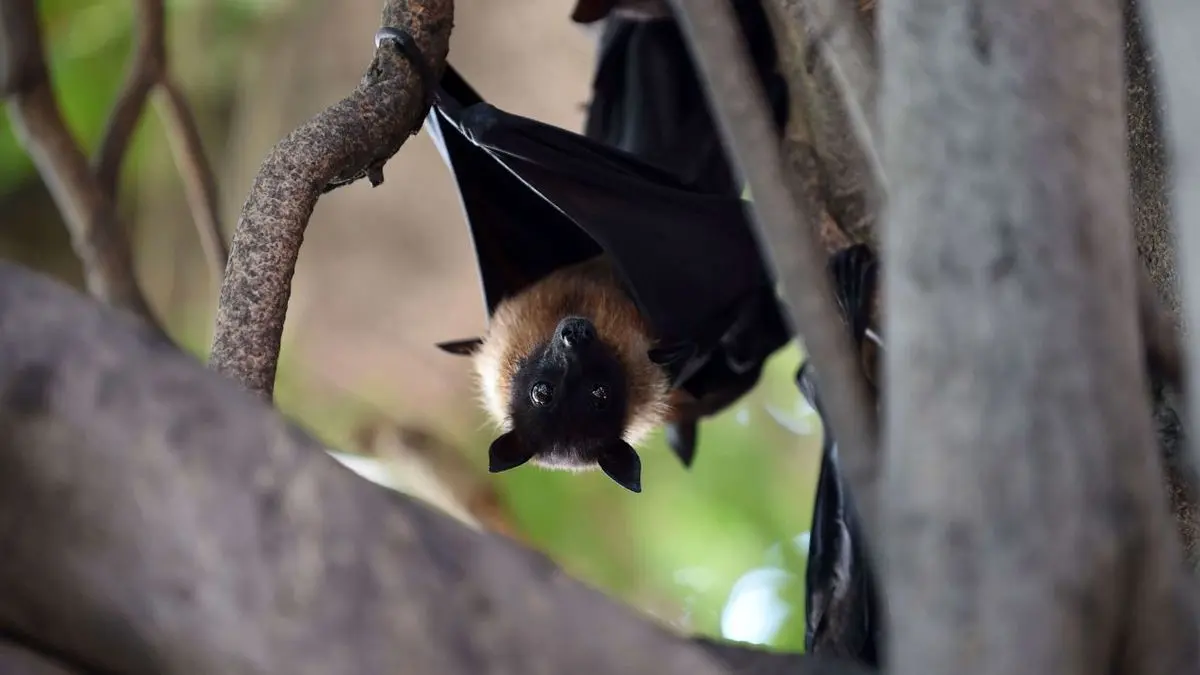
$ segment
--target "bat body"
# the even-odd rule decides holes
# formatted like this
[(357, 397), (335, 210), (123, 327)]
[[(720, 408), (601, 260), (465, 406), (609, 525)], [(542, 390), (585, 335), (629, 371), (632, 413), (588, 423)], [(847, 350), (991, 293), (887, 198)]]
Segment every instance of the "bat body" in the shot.
[[(485, 337), (441, 344), (444, 350), (473, 357), (485, 406), (502, 431), (489, 450), (492, 471), (504, 471), (528, 462), (554, 469), (600, 468), (626, 488), (640, 490), (640, 462), (633, 447), (649, 430), (665, 422), (711, 414), (741, 396), (756, 383), (763, 361), (789, 340), (771, 280), (747, 220), (744, 204), (737, 195), (705, 189), (609, 144), (496, 109), (474, 92), (454, 69), (448, 66), (426, 125), (453, 175), (462, 201), (479, 266), (489, 326)], [(563, 339), (564, 331), (584, 339)], [(605, 396), (593, 396), (599, 383)]]
[[(684, 36), (667, 3), (648, 0), (578, 0), (572, 18), (578, 22), (603, 21), (584, 134), (664, 168), (690, 185), (711, 193), (739, 197), (741, 188), (722, 144), (707, 97)], [(785, 126), (788, 110), (788, 85), (778, 69), (774, 37), (765, 11), (759, 0), (737, 0), (730, 3), (751, 56), (755, 72), (773, 114), (777, 133)], [(738, 399), (758, 381), (762, 365), (753, 358), (743, 359), (738, 374), (727, 374), (723, 385), (712, 389), (697, 401), (682, 400), (666, 428), (668, 445), (686, 466), (691, 466), (695, 456), (699, 419), (721, 410)], [(782, 325), (765, 332), (753, 326), (749, 329), (765, 336), (783, 330)]]
[[(855, 506), (839, 462), (836, 439), (832, 437), (818, 392), (817, 379), (811, 363), (805, 361), (797, 374), (798, 387), (820, 418), (825, 431), (810, 534), (806, 579), (806, 653), (853, 658), (871, 666), (878, 666), (882, 624), (880, 598), (874, 573), (863, 549), (863, 534)], [(872, 338), (869, 326), (876, 295), (878, 262), (868, 246), (857, 244), (838, 251), (830, 258), (829, 269), (837, 303), (859, 354), (872, 398), (878, 400), (878, 345)]]
[(599, 467), (617, 483), (634, 492), (640, 491), (640, 460), (633, 446), (664, 421), (669, 411), (670, 385), (666, 370), (649, 359), (656, 339), (605, 256), (599, 256), (555, 271), (500, 303), (493, 313), (487, 334), (479, 340), (451, 343), (453, 351), (471, 354), (485, 408), (502, 432), (489, 448), (489, 470), (502, 472), (530, 461), (545, 468), (579, 471)]

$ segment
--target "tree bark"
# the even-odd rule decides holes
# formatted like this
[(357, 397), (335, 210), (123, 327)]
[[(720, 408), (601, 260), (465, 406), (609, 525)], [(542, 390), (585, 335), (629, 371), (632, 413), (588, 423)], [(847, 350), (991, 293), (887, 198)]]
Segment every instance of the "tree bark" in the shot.
[(714, 675), (731, 672), (778, 673), (785, 667), (813, 673), (854, 673), (838, 664), (759, 654), (723, 644), (715, 651), (635, 617), (617, 602), (568, 578), (545, 558), (499, 536), (479, 534), (420, 503), (362, 480), (323, 452), (321, 445), (278, 416), (266, 401), (196, 363), (141, 322), (10, 263), (0, 263), (0, 525), (5, 550), (0, 557), (0, 634), (24, 649), (81, 672), (368, 675), (403, 672), (448, 675), (580, 673)]
[(887, 472), (883, 481), (884, 585), (888, 593), (890, 673), (1164, 673), (1197, 672), (1194, 601), (1167, 513), (1152, 435), (1136, 310), (1135, 261), (1126, 170), (1120, 11), (1117, 0), (1013, 0), (1002, 5), (974, 0), (889, 0), (880, 4), (881, 51), (884, 55), (880, 108), (885, 172), (894, 178), (883, 230), (885, 292), (894, 311), (884, 317), (890, 352), (885, 374)]

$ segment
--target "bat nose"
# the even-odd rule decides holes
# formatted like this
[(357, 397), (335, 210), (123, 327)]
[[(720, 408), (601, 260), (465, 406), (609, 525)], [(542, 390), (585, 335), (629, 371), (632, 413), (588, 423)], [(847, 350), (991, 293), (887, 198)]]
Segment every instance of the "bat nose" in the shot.
[(559, 329), (559, 337), (565, 347), (570, 348), (582, 347), (594, 340), (596, 336), (595, 327), (586, 319), (573, 317), (562, 320)]

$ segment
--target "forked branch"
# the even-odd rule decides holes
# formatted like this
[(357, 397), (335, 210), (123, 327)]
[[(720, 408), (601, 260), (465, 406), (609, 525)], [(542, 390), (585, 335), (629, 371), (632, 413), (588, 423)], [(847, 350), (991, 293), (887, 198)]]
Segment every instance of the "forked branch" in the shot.
[(112, 111), (90, 169), (83, 150), (69, 132), (51, 88), (50, 75), (46, 65), (36, 4), (33, 0), (0, 0), (0, 24), (5, 52), (2, 94), (8, 99), (9, 114), (18, 135), (55, 200), (72, 236), (73, 246), (82, 263), (89, 292), (105, 301), (130, 310), (158, 325), (135, 277), (131, 241), (116, 212), (121, 166), (150, 94), (158, 87), (163, 87), (167, 99), (163, 111), (176, 161), (182, 173), (199, 234), (216, 277), (223, 272), (226, 254), (220, 231), (215, 179), (203, 149), (195, 121), (180, 88), (171, 80), (167, 66), (163, 0), (137, 0), (136, 45), (126, 80)]

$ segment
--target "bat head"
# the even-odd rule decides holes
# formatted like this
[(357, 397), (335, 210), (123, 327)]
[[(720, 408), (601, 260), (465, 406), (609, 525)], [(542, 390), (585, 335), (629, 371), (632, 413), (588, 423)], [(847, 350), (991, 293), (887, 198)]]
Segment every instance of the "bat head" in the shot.
[(520, 360), (512, 380), (508, 405), (513, 427), (492, 442), (489, 451), (490, 471), (499, 472), (514, 468), (530, 461), (545, 468), (576, 471), (598, 468), (620, 485), (634, 492), (640, 492), (640, 460), (635, 450), (624, 438), (629, 398), (629, 379), (615, 350), (601, 339), (591, 320), (576, 316), (569, 316), (560, 320), (550, 337)]

